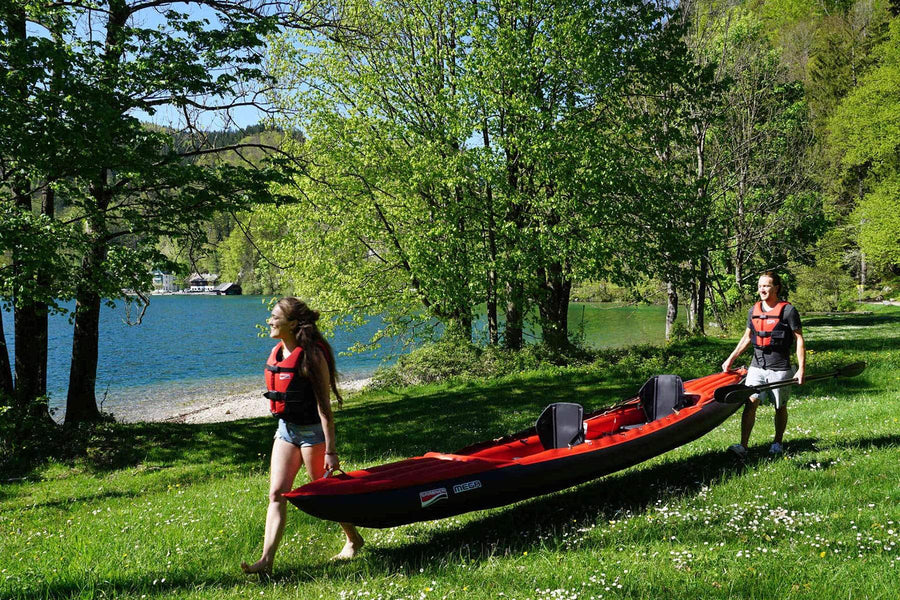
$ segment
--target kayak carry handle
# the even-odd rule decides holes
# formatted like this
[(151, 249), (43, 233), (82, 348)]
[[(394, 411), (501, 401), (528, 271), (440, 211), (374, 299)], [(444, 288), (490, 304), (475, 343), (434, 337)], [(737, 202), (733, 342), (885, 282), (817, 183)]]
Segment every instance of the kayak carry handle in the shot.
[(326, 469), (326, 470), (322, 478), (324, 479), (328, 478), (333, 475), (337, 474), (341, 474), (347, 476), (347, 473), (339, 467), (332, 469)]

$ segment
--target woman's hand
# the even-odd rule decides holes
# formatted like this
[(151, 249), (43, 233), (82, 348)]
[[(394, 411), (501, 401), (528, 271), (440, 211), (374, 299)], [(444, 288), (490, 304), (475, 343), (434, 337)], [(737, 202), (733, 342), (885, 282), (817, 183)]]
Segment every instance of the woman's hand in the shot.
[(340, 462), (337, 453), (326, 453), (324, 457), (324, 464), (326, 472), (336, 470), (340, 468)]

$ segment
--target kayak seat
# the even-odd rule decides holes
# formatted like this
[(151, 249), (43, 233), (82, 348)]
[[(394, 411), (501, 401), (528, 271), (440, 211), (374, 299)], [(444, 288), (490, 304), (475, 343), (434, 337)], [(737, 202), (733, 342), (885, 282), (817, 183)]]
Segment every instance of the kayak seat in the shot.
[(536, 421), (535, 427), (540, 442), (545, 450), (570, 447), (585, 442), (585, 436), (583, 414), (583, 406), (573, 403), (555, 403), (547, 406)]
[(647, 421), (650, 422), (665, 417), (693, 404), (698, 400), (699, 396), (685, 394), (683, 382), (678, 375), (657, 375), (648, 380), (639, 391), (639, 396)]

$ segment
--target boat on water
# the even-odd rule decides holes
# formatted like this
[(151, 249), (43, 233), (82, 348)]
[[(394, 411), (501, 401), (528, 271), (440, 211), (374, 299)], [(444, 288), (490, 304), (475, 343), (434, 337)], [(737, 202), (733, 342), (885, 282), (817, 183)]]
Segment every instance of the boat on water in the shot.
[(428, 452), (423, 455), (347, 473), (342, 472), (301, 486), (285, 495), (289, 501), (302, 510), (318, 518), (379, 528), (448, 517), (461, 513), (495, 507), (570, 487), (630, 467), (701, 437), (729, 418), (742, 404), (715, 401), (715, 390), (740, 383), (745, 374), (744, 369), (714, 374), (684, 382), (674, 376), (658, 376), (647, 382), (638, 395), (617, 405), (585, 414), (578, 404), (558, 403), (547, 407), (533, 428), (497, 439), (474, 444), (451, 453)]

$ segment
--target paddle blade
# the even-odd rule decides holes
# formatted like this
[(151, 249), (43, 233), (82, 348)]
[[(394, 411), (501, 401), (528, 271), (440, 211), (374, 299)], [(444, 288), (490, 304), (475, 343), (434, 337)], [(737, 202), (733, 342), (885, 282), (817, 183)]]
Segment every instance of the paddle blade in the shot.
[(837, 374), (838, 377), (853, 377), (861, 374), (866, 367), (867, 366), (865, 362), (857, 362), (842, 367), (838, 369)]
[(756, 392), (754, 388), (746, 386), (742, 384), (733, 384), (717, 388), (714, 393), (714, 397), (715, 401), (728, 404), (739, 403), (746, 401), (752, 394)]

